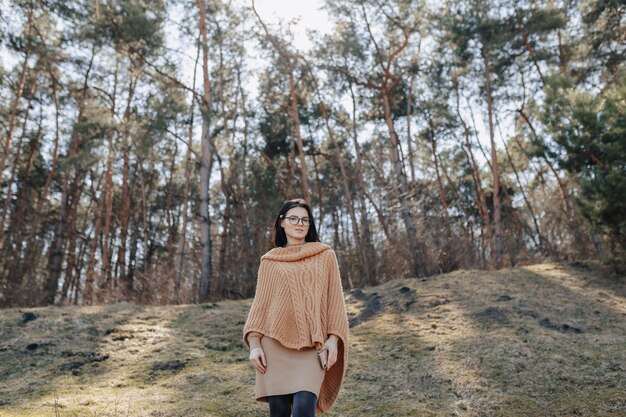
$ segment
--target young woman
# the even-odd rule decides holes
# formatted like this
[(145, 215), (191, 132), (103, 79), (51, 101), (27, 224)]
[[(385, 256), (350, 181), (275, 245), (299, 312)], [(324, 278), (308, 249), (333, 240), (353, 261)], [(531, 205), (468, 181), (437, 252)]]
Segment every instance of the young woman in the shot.
[(302, 198), (284, 202), (276, 218), (273, 236), (276, 247), (261, 256), (254, 299), (243, 329), (243, 342), (250, 350), (250, 362), (256, 371), (255, 394), (256, 401), (269, 403), (270, 417), (290, 417), (293, 413), (293, 417), (314, 417), (316, 412), (323, 413), (329, 410), (337, 398), (348, 365), (348, 322), (337, 258), (333, 249), (329, 245), (320, 243), (310, 207)]

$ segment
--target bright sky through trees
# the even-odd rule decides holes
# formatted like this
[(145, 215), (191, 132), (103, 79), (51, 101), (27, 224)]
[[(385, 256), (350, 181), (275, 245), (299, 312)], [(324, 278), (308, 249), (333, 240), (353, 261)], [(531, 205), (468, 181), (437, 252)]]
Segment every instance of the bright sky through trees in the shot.
[[(255, 6), (262, 18), (268, 23), (274, 25), (281, 19), (286, 23), (293, 19), (298, 19), (298, 24), (294, 26), (294, 46), (300, 50), (308, 49), (311, 47), (311, 43), (306, 35), (307, 30), (316, 30), (322, 33), (326, 33), (330, 31), (332, 27), (331, 22), (327, 14), (322, 8), (323, 4), (323, 0), (299, 0), (295, 1), (283, 0), (256, 0)], [(250, 0), (245, 3), (252, 4)]]

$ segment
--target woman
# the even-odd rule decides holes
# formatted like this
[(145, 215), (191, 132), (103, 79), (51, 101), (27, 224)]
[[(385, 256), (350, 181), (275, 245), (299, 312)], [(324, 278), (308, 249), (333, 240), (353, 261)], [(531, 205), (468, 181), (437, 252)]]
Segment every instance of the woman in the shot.
[(256, 401), (269, 403), (270, 417), (289, 417), (293, 411), (293, 417), (314, 417), (316, 412), (321, 413), (328, 411), (335, 401), (345, 374), (348, 361), (348, 323), (340, 275), (336, 255), (330, 246), (319, 241), (310, 207), (302, 198), (285, 202), (278, 213), (274, 226), (274, 242), (276, 246), (261, 257), (254, 299), (243, 330), (243, 342), (250, 350), (250, 361), (256, 371), (255, 395)]

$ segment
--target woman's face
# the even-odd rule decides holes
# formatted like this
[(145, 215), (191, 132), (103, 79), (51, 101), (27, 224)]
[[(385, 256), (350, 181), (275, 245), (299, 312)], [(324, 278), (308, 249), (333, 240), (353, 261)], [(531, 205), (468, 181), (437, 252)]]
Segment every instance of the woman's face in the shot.
[[(304, 221), (296, 219), (298, 218), (310, 220), (306, 209), (302, 207), (293, 207), (286, 212), (284, 217), (281, 221), (280, 225), (284, 228), (286, 235), (294, 241), (303, 241), (309, 230), (309, 225), (304, 223)], [(294, 224), (290, 221), (290, 216), (292, 219)]]

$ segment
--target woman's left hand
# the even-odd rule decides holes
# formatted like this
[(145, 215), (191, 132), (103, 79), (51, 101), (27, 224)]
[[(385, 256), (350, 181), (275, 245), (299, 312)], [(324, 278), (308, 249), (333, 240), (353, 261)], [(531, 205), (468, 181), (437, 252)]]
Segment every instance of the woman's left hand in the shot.
[(325, 345), (328, 350), (327, 363), (326, 372), (336, 363), (338, 354), (338, 336), (332, 335), (326, 340)]

